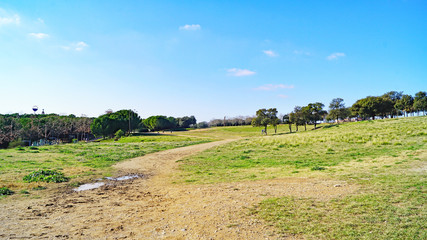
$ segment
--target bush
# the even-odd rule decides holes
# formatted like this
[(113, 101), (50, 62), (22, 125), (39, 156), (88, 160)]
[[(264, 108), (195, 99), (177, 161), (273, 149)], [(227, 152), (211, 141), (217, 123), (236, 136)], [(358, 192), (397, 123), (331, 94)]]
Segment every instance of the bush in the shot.
[(41, 182), (39, 181), (46, 182), (56, 182), (54, 183), (66, 182), (70, 179), (66, 177), (61, 172), (53, 170), (39, 170), (33, 172), (28, 175), (27, 175), (22, 179), (26, 182)]
[(0, 196), (3, 195), (13, 195), (11, 194), (15, 193), (6, 187), (2, 187), (1, 189), (0, 187)]
[(8, 147), (11, 148), (13, 148), (25, 146), (25, 144), (26, 143), (22, 142), (22, 140), (17, 140), (10, 142)]
[(125, 135), (124, 131), (120, 129), (115, 133), (115, 138), (118, 139), (119, 139)]

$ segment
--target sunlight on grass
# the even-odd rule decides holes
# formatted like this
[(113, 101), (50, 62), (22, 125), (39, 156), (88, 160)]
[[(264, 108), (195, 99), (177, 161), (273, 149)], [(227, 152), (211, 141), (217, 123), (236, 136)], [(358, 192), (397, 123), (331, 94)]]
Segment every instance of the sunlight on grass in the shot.
[(14, 149), (0, 150), (0, 186), (17, 185), (26, 186), (22, 182), (22, 177), (31, 172), (41, 169), (63, 170), (64, 173), (72, 178), (83, 178), (89, 176), (97, 176), (108, 175), (111, 171), (111, 166), (120, 161), (159, 151), (201, 143), (210, 141), (208, 139), (174, 136), (138, 136), (136, 137), (126, 137), (117, 142), (109, 141), (94, 143), (86, 143), (55, 145), (51, 146), (18, 148)]
[(251, 209), (250, 214), (263, 218), (273, 225), (285, 236), (302, 236), (308, 239), (427, 239), (426, 228), (427, 205), (425, 195), (427, 160), (426, 136), (427, 117), (413, 117), (409, 118), (392, 119), (343, 124), (316, 130), (291, 134), (259, 137), (250, 137), (224, 146), (220, 146), (184, 160), (179, 177), (188, 184), (202, 184), (220, 182), (228, 182), (287, 177), (309, 177), (319, 179), (337, 179), (360, 186), (358, 193), (333, 199), (329, 201), (321, 201), (310, 198), (284, 197), (265, 200)]

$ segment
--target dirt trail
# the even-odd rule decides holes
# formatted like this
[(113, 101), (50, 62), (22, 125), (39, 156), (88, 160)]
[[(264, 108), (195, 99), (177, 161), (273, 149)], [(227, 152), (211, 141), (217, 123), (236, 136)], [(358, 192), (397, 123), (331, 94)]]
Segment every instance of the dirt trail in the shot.
[[(357, 187), (336, 181), (322, 181), (306, 178), (289, 178), (281, 179), (205, 185), (191, 185), (173, 184), (173, 175), (179, 163), (175, 162), (182, 158), (221, 144), (226, 144), (233, 140), (220, 141), (169, 150), (148, 155), (117, 164), (117, 169), (123, 173), (142, 173), (148, 177), (114, 183), (94, 190), (79, 192), (68, 191), (47, 199), (1, 204), (0, 223), (0, 239), (38, 239), (42, 238), (53, 239), (200, 239), (277, 239), (285, 237), (274, 232), (274, 228), (247, 214), (249, 208), (267, 198), (282, 196), (312, 197), (321, 200), (325, 200), (354, 192)], [(338, 183), (342, 187), (333, 187)]]

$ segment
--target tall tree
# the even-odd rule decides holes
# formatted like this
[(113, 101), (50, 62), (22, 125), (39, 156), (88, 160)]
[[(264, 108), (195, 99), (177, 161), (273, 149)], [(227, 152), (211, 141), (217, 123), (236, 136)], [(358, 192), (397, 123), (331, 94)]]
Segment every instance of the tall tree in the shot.
[(359, 116), (365, 119), (371, 117), (373, 121), (375, 118), (375, 116), (379, 116), (381, 113), (381, 104), (385, 100), (381, 97), (368, 96), (368, 97), (361, 99), (358, 100), (352, 105), (351, 110), (353, 115), (355, 116)]
[(424, 114), (424, 116), (427, 109), (427, 95), (425, 91), (419, 91), (421, 92), (417, 92), (415, 95), (413, 107), (413, 109), (419, 113), (419, 111), (423, 111)]
[(141, 121), (137, 113), (130, 110), (121, 110), (119, 111), (105, 114), (100, 116), (93, 121), (90, 126), (92, 133), (97, 136), (109, 137), (113, 137), (118, 130), (122, 130), (124, 132), (128, 132), (138, 127)]
[(343, 119), (347, 118), (350, 114), (348, 110), (345, 106), (344, 101), (342, 98), (334, 98), (331, 102), (329, 106), (329, 112), (328, 117), (331, 119), (335, 119), (337, 124), (340, 118)]
[(290, 114), (285, 114), (287, 115), (283, 115), (282, 120), (284, 124), (288, 124), (289, 126), (289, 130), (291, 134), (292, 132), (292, 123), (291, 119)]
[(256, 113), (256, 119), (255, 117), (252, 121), (252, 126), (263, 126), (265, 134), (267, 134), (267, 126), (270, 124), (274, 126), (275, 125), (276, 125), (275, 130), (277, 129), (278, 118), (277, 117), (277, 109), (275, 108), (271, 108), (269, 109), (259, 109)]
[(277, 116), (278, 111), (277, 110), (276, 108), (271, 108), (267, 110), (268, 116), (270, 119), (270, 123), (273, 127), (276, 134), (277, 132), (277, 127), (280, 121), (278, 117)]
[(307, 114), (308, 118), (314, 125), (314, 129), (316, 129), (317, 121), (318, 121), (324, 118), (322, 117), (328, 113), (324, 110), (323, 111), (324, 104), (323, 104), (319, 102), (315, 102), (317, 103), (312, 103), (308, 104), (307, 109)]
[(396, 103), (395, 107), (399, 110), (403, 111), (406, 115), (407, 117), (409, 113), (413, 112), (414, 98), (410, 95), (404, 94), (401, 99), (399, 99)]
[(382, 95), (382, 97), (390, 100), (391, 102), (391, 108), (390, 115), (392, 119), (394, 116), (398, 116), (398, 111), (395, 107), (396, 104), (398, 100), (400, 100), (403, 95), (403, 94), (402, 90), (401, 92), (394, 91), (390, 91)]
[(302, 107), (298, 106), (296, 106), (295, 105), (294, 110), (291, 114), (290, 112), (290, 121), (296, 125), (296, 131), (298, 131), (298, 127), (306, 124), (306, 119), (305, 114)]

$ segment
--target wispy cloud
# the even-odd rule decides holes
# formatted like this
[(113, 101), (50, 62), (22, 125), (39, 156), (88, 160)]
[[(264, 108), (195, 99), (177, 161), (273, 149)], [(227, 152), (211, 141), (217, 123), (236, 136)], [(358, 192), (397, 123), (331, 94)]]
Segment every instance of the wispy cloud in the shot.
[(279, 89), (293, 89), (294, 87), (294, 85), (277, 84), (276, 85), (272, 84), (265, 84), (267, 85), (260, 86), (254, 89), (256, 90), (267, 91), (271, 91)]
[(67, 50), (82, 51), (86, 48), (90, 46), (84, 42), (80, 41), (81, 42), (74, 43), (67, 46), (62, 46), (63, 49), (69, 51)]
[[(16, 14), (12, 16), (0, 16), (0, 26), (5, 25), (14, 24), (19, 25), (20, 23), (20, 19), (19, 15)], [(0, 14), (3, 12), (5, 11), (1, 11)]]
[(270, 57), (275, 57), (279, 56), (277, 53), (271, 50), (264, 50), (263, 53)]
[(40, 18), (38, 18), (37, 21), (42, 24), (44, 24), (44, 20)]
[(198, 24), (187, 25), (189, 24), (182, 26), (179, 27), (179, 30), (192, 31), (200, 30), (201, 28), (202, 27)]
[(282, 98), (285, 99), (290, 97), (287, 95), (279, 94), (278, 97), (280, 98)]
[(346, 56), (345, 53), (344, 53), (336, 52), (338, 53), (333, 53), (325, 58), (328, 60), (335, 60), (341, 57), (345, 57)]
[(28, 35), (35, 38), (40, 39), (48, 38), (49, 36), (48, 34), (42, 33), (29, 33)]
[(233, 76), (240, 77), (244, 76), (248, 76), (256, 74), (256, 72), (250, 70), (244, 69), (231, 68), (233, 69), (227, 69), (228, 75)]
[(80, 41), (82, 42), (78, 42), (76, 45), (75, 50), (77, 51), (81, 51), (85, 48), (89, 46), (90, 45), (88, 45), (84, 42)]
[(294, 52), (293, 53), (297, 55), (302, 55), (309, 56), (312, 54), (310, 52), (299, 50), (294, 50)]

